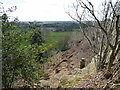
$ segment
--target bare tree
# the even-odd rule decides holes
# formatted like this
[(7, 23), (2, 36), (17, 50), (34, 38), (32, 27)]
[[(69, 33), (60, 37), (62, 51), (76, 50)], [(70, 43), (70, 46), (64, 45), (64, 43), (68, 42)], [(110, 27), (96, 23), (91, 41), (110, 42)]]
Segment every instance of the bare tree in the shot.
[[(114, 4), (112, 1), (112, 0), (107, 1), (105, 0), (105, 1), (102, 6), (102, 10), (100, 14), (101, 16), (101, 18), (100, 19), (96, 13), (97, 13), (93, 4), (88, 0), (86, 0), (86, 2), (82, 0), (76, 0), (76, 4), (73, 4), (73, 7), (75, 11), (75, 15), (78, 17), (74, 17), (69, 10), (67, 13), (69, 16), (80, 24), (80, 28), (85, 36), (89, 42), (91, 46), (92, 49), (93, 47), (93, 51), (98, 55), (99, 59), (97, 62), (97, 67), (98, 71), (103, 69), (107, 70), (107, 73), (113, 73), (112, 71), (112, 67), (114, 63), (114, 62), (119, 60), (118, 55), (120, 48), (120, 23), (120, 10), (119, 5), (120, 7), (120, 1), (118, 1)], [(93, 23), (93, 24), (88, 26), (92, 28), (92, 29), (87, 30), (87, 33), (85, 30), (81, 28), (81, 24), (84, 19), (87, 20), (91, 19)], [(88, 33), (89, 32), (92, 32), (91, 36), (90, 34), (89, 36)]]

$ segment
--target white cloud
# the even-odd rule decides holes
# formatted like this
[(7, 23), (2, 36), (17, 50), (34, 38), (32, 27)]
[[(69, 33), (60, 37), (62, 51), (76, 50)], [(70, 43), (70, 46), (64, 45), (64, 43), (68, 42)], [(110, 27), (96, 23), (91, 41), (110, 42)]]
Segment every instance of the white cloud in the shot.
[[(26, 21), (31, 20), (36, 20), (45, 21), (49, 21), (53, 20), (51, 21), (60, 20), (58, 21), (63, 20), (71, 20), (71, 19), (65, 12), (64, 8), (70, 4), (70, 1), (74, 1), (72, 0), (26, 0), (26, 2), (21, 4), (17, 4), (18, 9), (16, 9), (18, 10), (10, 15), (17, 16), (18, 16), (19, 19), (24, 21), (28, 20)], [(12, 3), (11, 5), (13, 5)]]
[[(63, 20), (61, 21), (66, 20), (72, 20), (65, 12), (65, 8), (67, 11), (68, 5), (70, 5), (77, 0), (1, 0), (1, 2), (3, 2), (5, 6), (6, 7), (17, 6), (17, 11), (16, 11), (10, 15), (15, 16), (16, 16), (20, 19), (18, 20), (27, 21), (25, 20), (30, 21), (32, 20), (33, 22), (34, 20), (41, 21), (56, 21), (56, 20), (60, 21)], [(99, 7), (97, 3), (101, 2), (100, 1), (100, 0), (93, 1), (95, 0), (89, 0), (92, 2), (98, 6), (96, 7)]]

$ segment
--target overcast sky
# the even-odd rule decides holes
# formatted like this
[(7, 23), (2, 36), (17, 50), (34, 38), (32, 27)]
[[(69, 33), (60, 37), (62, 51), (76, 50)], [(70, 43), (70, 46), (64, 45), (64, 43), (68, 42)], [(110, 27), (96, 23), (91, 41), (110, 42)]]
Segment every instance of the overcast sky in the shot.
[[(10, 15), (17, 17), (19, 17), (17, 18), (21, 21), (35, 21), (33, 20), (40, 21), (69, 21), (73, 20), (64, 12), (69, 8), (67, 7), (73, 4), (71, 3), (73, 3), (77, 0), (1, 0), (0, 2), (2, 2), (4, 7), (6, 7), (17, 6), (17, 10), (13, 13)], [(100, 0), (90, 0), (92, 3), (96, 5), (96, 7), (99, 7)]]

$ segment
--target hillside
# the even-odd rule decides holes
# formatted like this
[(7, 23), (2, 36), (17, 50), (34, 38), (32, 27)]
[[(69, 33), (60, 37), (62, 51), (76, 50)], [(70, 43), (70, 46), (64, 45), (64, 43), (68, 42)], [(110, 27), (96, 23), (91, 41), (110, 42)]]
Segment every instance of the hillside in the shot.
[(112, 79), (106, 79), (104, 75), (104, 72), (98, 72), (97, 74), (96, 64), (96, 60), (98, 60), (97, 54), (96, 56), (94, 53), (90, 50), (92, 50), (89, 43), (87, 42), (86, 38), (82, 37), (79, 37), (73, 41), (72, 46), (69, 50), (59, 52), (51, 57), (51, 62), (48, 62), (44, 64), (44, 71), (48, 73), (48, 75), (42, 79), (39, 80), (39, 82), (32, 83), (32, 85), (30, 85), (27, 83), (21, 80), (17, 81), (14, 85), (15, 87), (13, 88), (17, 88), (19, 87), (24, 88), (28, 87), (26, 88), (103, 88), (107, 89), (110, 88), (114, 88), (115, 86), (116, 85), (112, 83), (113, 81), (116, 82), (116, 73)]
[[(85, 76), (84, 73), (88, 73), (86, 76), (90, 77), (87, 75), (89, 75), (88, 71), (83, 70), (82, 74), (81, 75), (83, 76), (80, 76), (80, 71), (85, 68), (83, 66), (80, 70), (80, 64), (83, 58), (85, 61), (85, 66), (89, 65), (89, 64), (92, 60), (92, 59), (95, 54), (91, 52), (91, 49), (89, 44), (85, 38), (79, 38), (79, 39), (74, 41), (71, 49), (64, 51), (58, 53), (52, 57), (51, 58), (52, 62), (48, 63), (50, 64), (45, 64), (44, 67), (45, 67), (44, 70), (48, 72), (49, 77), (44, 80), (41, 80), (39, 81), (43, 83), (41, 84), (40, 83), (40, 87), (45, 87), (44, 84), (46, 84), (52, 88), (58, 88), (60, 85), (61, 87), (60, 82), (62, 79), (59, 78), (63, 78), (67, 79), (66, 76), (69, 77), (75, 76), (76, 77), (72, 79), (84, 77)], [(95, 72), (97, 71), (92, 71)], [(43, 86), (41, 85), (43, 84)]]
[[(43, 28), (48, 29), (48, 30), (57, 32), (66, 31), (73, 31), (75, 29), (79, 29), (79, 25), (77, 22), (71, 21), (42, 21), (44, 22), (36, 21), (34, 22), (29, 21), (23, 22), (16, 23), (15, 27), (16, 25), (17, 27), (18, 23), (22, 30), (23, 29), (29, 30), (30, 28), (29, 29), (30, 25), (32, 25), (33, 23), (34, 28), (40, 28), (38, 29)], [(85, 22), (81, 23), (80, 26), (83, 28), (85, 28), (89, 26), (85, 24)]]
[[(70, 49), (66, 51), (60, 52), (52, 57), (53, 62), (48, 65), (45, 65), (45, 71), (47, 71), (49, 75), (49, 77), (47, 79), (39, 81), (41, 82), (40, 87), (60, 88), (102, 88), (106, 89), (111, 88), (115, 88), (115, 85), (113, 84), (107, 84), (109, 83), (116, 82), (116, 77), (119, 77), (115, 75), (112, 76), (114, 76), (111, 81), (111, 79), (106, 79), (104, 75), (104, 72), (101, 72), (97, 73), (96, 64), (96, 60), (98, 60), (97, 54), (96, 56), (93, 52), (92, 52), (89, 44), (86, 39), (82, 37), (74, 41), (73, 47)], [(85, 66), (83, 65), (84, 63), (85, 65)]]
[[(88, 42), (86, 42), (85, 38), (82, 38), (80, 39), (75, 42), (74, 43), (73, 47), (70, 49), (66, 51), (62, 52), (59, 53), (53, 56), (52, 59), (54, 60), (47, 69), (47, 70), (49, 74), (49, 78), (51, 79), (48, 79), (56, 84), (51, 88), (57, 88), (60, 84), (60, 82), (65, 83), (60, 80), (62, 80), (61, 78), (67, 79), (69, 80), (71, 76), (72, 77), (74, 76), (78, 78), (82, 76), (79, 76), (80, 72), (80, 70), (81, 70), (85, 67), (83, 67), (80, 69), (80, 64), (83, 58), (84, 58), (85, 62), (85, 66), (86, 66), (91, 62), (92, 58), (94, 55), (91, 51), (90, 47)], [(87, 73), (87, 70), (86, 72), (82, 71), (85, 73)], [(84, 75), (85, 74), (81, 75), (84, 76)], [(69, 78), (67, 78), (68, 76)], [(74, 77), (73, 79), (75, 79)], [(57, 84), (59, 85), (56, 85)]]
[[(47, 77), (42, 80), (39, 80), (39, 83), (33, 85), (34, 88), (68, 88), (104, 88), (102, 87), (107, 88), (113, 87), (113, 85), (107, 86), (107, 82), (110, 82), (110, 80), (105, 78), (103, 72), (101, 72), (97, 73), (96, 68), (96, 66), (95, 61), (97, 60), (97, 56), (92, 52), (89, 44), (86, 39), (82, 37), (74, 41), (74, 43), (71, 49), (64, 51), (58, 53), (52, 57), (51, 58), (52, 62), (48, 63), (47, 62), (44, 66), (44, 70), (47, 71), (48, 75)], [(21, 80), (20, 83), (16, 83), (16, 86), (20, 86), (24, 87), (24, 85), (28, 87), (25, 83), (23, 84)], [(83, 64), (84, 64), (86, 65), (84, 66)], [(84, 60), (84, 63), (82, 63), (83, 62)]]

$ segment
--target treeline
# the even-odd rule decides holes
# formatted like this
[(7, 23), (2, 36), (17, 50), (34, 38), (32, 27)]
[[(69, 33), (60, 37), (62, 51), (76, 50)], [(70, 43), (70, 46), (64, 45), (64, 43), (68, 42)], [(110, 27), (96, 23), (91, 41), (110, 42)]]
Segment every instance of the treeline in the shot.
[[(73, 31), (75, 29), (79, 29), (79, 24), (75, 22), (69, 21), (60, 21), (62, 22), (58, 21), (54, 22), (55, 21), (47, 22), (39, 22), (35, 21), (37, 22), (20, 22), (16, 24), (18, 26), (27, 30), (30, 30), (29, 27), (31, 24), (34, 25), (35, 28), (46, 28), (52, 31), (58, 31), (56, 32), (67, 31)], [(81, 27), (85, 28), (87, 26), (83, 23), (81, 23)]]

